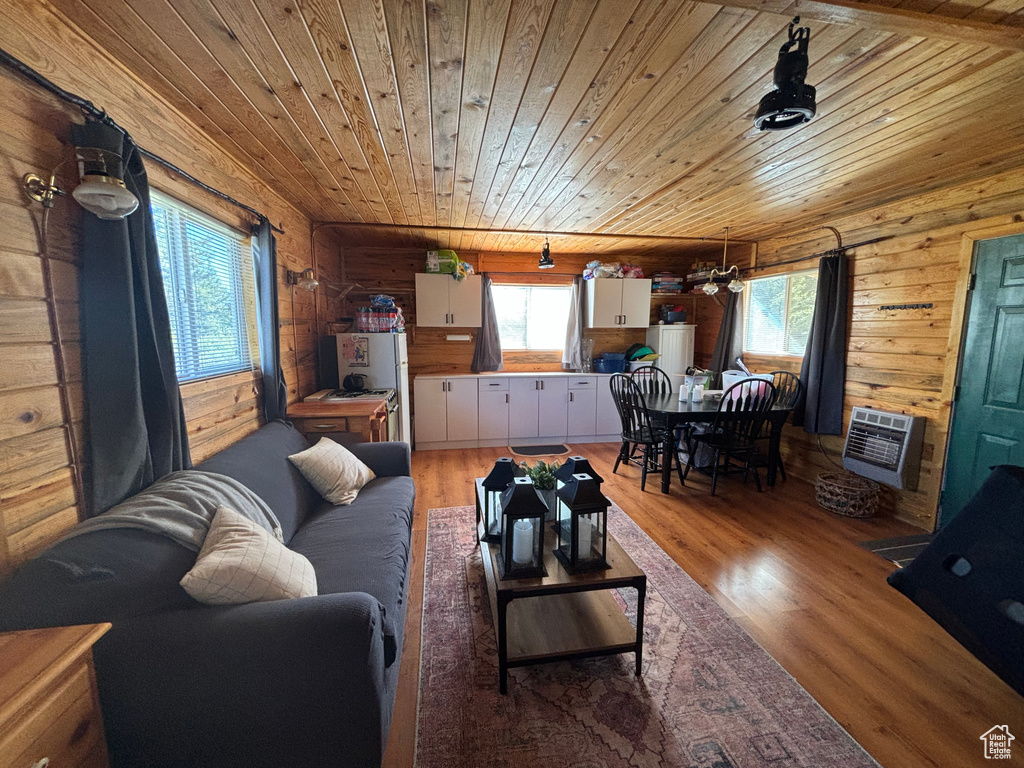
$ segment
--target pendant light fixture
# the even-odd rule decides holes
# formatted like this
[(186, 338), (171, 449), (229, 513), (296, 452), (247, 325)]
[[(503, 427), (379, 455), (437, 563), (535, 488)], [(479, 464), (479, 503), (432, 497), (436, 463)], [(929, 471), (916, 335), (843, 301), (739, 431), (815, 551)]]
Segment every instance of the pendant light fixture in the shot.
[(810, 120), (816, 113), (815, 88), (804, 83), (809, 65), (808, 50), (811, 30), (807, 27), (793, 29), (800, 19), (797, 15), (789, 25), (789, 40), (781, 46), (773, 77), (775, 89), (761, 99), (754, 121), (755, 127), (761, 130), (784, 130), (798, 126)]
[(726, 268), (727, 258), (727, 251), (729, 227), (724, 227), (725, 233), (723, 252), (723, 265), (721, 270), (714, 268), (707, 282), (701, 287), (706, 295), (713, 295), (717, 293), (720, 288), (715, 278), (725, 278), (731, 274), (734, 278), (726, 285), (729, 291), (735, 293), (741, 292), (745, 286), (744, 282), (740, 279), (738, 266), (734, 265), (730, 267)]
[(548, 239), (546, 236), (546, 239), (539, 262), (538, 268), (545, 269), (553, 268), (555, 264), (551, 257)]

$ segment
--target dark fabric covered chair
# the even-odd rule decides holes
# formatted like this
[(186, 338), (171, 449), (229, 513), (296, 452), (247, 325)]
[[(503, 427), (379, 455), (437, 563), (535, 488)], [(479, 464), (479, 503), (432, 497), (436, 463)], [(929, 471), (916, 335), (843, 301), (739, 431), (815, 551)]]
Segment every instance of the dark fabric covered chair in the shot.
[(742, 379), (724, 392), (714, 419), (707, 431), (690, 436), (687, 465), (683, 473), (684, 480), (694, 465), (695, 457), (701, 446), (706, 446), (714, 456), (709, 469), (711, 476), (711, 495), (715, 496), (719, 471), (729, 471), (734, 460), (742, 462), (745, 482), (750, 472), (754, 474), (757, 490), (761, 491), (760, 477), (758, 472), (756, 438), (761, 431), (775, 400), (775, 387), (764, 379)]
[[(613, 468), (614, 474), (623, 461), (636, 464), (641, 467), (641, 491), (645, 490), (647, 472), (659, 472), (661, 468), (660, 462), (666, 439), (673, 445), (669, 460), (674, 462), (682, 484), (683, 478), (674, 439), (662, 426), (653, 422), (647, 408), (644, 394), (638, 384), (625, 374), (614, 374), (609, 383), (620, 418), (622, 430), (622, 443)], [(639, 458), (634, 455), (639, 447), (644, 451)]]
[(1016, 691), (1024, 697), (1024, 466), (998, 466), (967, 505), (908, 566), (889, 575), (888, 582), (911, 600)]

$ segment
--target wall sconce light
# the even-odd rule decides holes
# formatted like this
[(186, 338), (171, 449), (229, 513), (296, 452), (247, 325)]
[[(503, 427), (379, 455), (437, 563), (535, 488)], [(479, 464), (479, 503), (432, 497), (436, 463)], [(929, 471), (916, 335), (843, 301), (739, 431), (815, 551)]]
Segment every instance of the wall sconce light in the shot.
[(71, 140), (74, 145), (81, 183), (72, 191), (72, 195), (82, 207), (104, 220), (122, 220), (138, 208), (140, 202), (125, 186), (123, 179), (123, 161), (121, 153), (124, 140), (123, 132), (112, 126), (97, 122), (89, 122), (83, 125), (72, 125)]
[(809, 65), (808, 52), (810, 29), (805, 27), (794, 30), (794, 25), (799, 24), (799, 15), (789, 24), (789, 40), (781, 46), (773, 77), (775, 89), (761, 99), (754, 121), (755, 127), (761, 130), (783, 130), (798, 126), (810, 120), (816, 113), (815, 88), (804, 83)]
[(543, 269), (553, 268), (555, 264), (551, 257), (548, 239), (546, 238), (545, 244), (539, 261), (538, 268)]
[(318, 287), (319, 283), (314, 276), (314, 272), (312, 268), (308, 268), (299, 272), (287, 270), (286, 275), (286, 280), (287, 284), (296, 286), (304, 290), (313, 292)]
[(729, 227), (725, 227), (725, 236), (723, 250), (723, 266), (721, 270), (714, 268), (707, 282), (701, 287), (706, 295), (713, 295), (717, 293), (720, 288), (715, 278), (724, 278), (733, 274), (733, 279), (728, 283), (727, 287), (730, 292), (737, 293), (741, 292), (745, 286), (744, 282), (740, 278), (739, 270), (737, 266), (726, 267), (727, 250)]

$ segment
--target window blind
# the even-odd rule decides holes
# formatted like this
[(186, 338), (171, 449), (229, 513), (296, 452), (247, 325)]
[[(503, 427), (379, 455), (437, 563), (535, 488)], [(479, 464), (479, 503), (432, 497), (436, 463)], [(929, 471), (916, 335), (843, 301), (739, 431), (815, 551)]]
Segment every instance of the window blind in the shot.
[(186, 381), (252, 369), (254, 356), (250, 321), (254, 296), (251, 255), (246, 237), (215, 220), (167, 196), (153, 192), (152, 208), (165, 292), (167, 298), (178, 379)]
[(747, 282), (744, 343), (744, 351), (765, 354), (800, 356), (804, 354), (813, 313), (816, 289), (817, 269), (782, 275), (752, 279)]

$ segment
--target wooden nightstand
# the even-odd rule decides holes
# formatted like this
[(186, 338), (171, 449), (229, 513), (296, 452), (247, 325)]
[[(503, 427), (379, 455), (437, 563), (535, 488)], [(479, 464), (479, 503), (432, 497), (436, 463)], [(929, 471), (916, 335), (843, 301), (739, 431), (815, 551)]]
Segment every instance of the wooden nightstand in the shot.
[(0, 768), (105, 768), (109, 765), (92, 664), (92, 646), (110, 627), (109, 623), (16, 632), (0, 634)]

